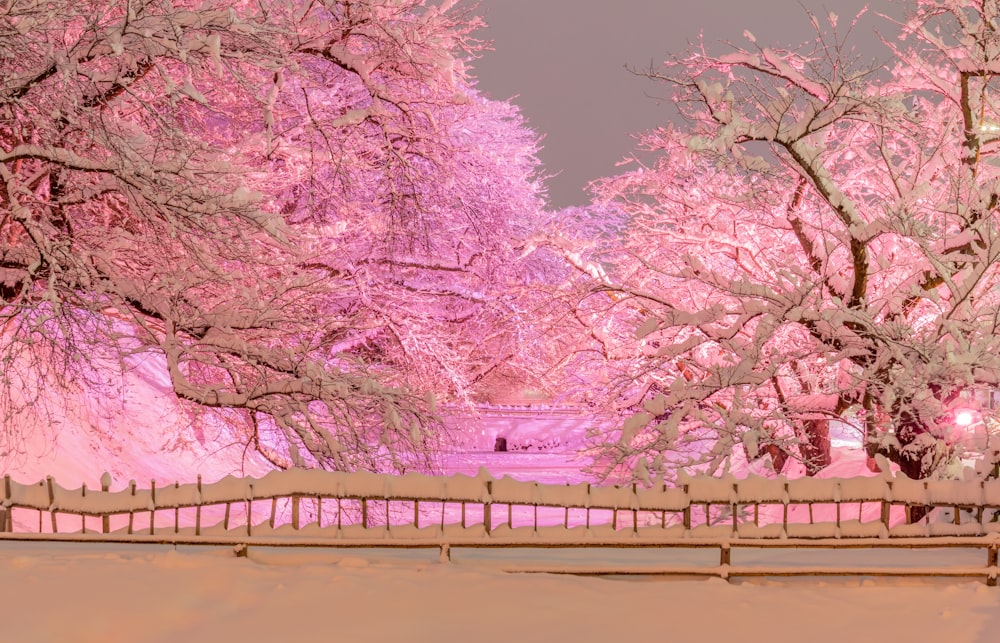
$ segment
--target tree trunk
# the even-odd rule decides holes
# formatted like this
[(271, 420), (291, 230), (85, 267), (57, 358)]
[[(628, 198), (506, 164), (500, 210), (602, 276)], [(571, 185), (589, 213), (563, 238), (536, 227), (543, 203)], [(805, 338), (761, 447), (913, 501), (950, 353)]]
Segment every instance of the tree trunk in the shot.
[(799, 448), (806, 470), (806, 474), (811, 477), (832, 463), (830, 439), (830, 428), (829, 419), (815, 419), (805, 420), (799, 432)]
[[(935, 448), (933, 443), (928, 443), (922, 448), (914, 443), (919, 435), (925, 432), (924, 428), (919, 422), (911, 420), (904, 420), (898, 425), (897, 436), (900, 446), (898, 451), (894, 450), (884, 454), (900, 467), (900, 472), (913, 480), (926, 479), (934, 468), (933, 458), (925, 457)], [(913, 506), (908, 513), (908, 523), (916, 523), (929, 513), (929, 507)]]

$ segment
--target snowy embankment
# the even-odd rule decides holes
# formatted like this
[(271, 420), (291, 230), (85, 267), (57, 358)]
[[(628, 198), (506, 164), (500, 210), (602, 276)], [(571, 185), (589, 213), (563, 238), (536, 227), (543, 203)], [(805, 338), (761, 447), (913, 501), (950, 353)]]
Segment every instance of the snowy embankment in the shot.
[(152, 480), (172, 483), (176, 480), (193, 481), (199, 473), (205, 481), (216, 481), (228, 475), (261, 475), (271, 468), (247, 444), (248, 438), (218, 416), (208, 413), (197, 415), (182, 407), (172, 392), (163, 357), (152, 354), (129, 356), (128, 370), (120, 376), (106, 374), (104, 380), (69, 387), (66, 391), (56, 389), (15, 393), (20, 398), (35, 400), (31, 405), (6, 418), (0, 436), (0, 474), (9, 474), (18, 480), (34, 482), (52, 474), (64, 485), (100, 488), (101, 475), (108, 471), (116, 481), (136, 480), (144, 487)]
[(361, 556), (350, 552), (254, 552), (246, 559), (215, 550), (0, 543), (0, 604), (4, 604), (3, 639), (11, 642), (86, 641), (145, 643), (240, 641), (440, 641), (612, 641), (616, 640), (735, 641), (841, 643), (845, 640), (992, 642), (1000, 625), (1000, 591), (981, 584), (852, 579), (832, 581), (794, 580), (728, 584), (722, 580), (633, 582), (593, 578), (499, 573), (490, 559), (442, 564), (435, 558), (412, 554)]

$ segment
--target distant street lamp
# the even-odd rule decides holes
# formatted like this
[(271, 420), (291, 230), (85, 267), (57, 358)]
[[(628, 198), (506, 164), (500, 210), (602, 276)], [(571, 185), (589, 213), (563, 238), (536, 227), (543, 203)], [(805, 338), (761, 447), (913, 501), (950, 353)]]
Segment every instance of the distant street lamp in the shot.
[(973, 424), (976, 420), (975, 414), (969, 410), (964, 409), (957, 412), (955, 418), (955, 424), (961, 427), (965, 427)]
[[(980, 148), (985, 145), (1000, 140), (1000, 124), (991, 122), (983, 122), (974, 130)], [(977, 161), (981, 160), (985, 163), (994, 166), (1000, 166), (1000, 158), (997, 158), (992, 149), (988, 152), (979, 149), (977, 152)], [(982, 159), (979, 156), (985, 154), (986, 158)]]
[(1000, 137), (1000, 124), (989, 122), (983, 122), (975, 130), (980, 143), (982, 144), (996, 140)]

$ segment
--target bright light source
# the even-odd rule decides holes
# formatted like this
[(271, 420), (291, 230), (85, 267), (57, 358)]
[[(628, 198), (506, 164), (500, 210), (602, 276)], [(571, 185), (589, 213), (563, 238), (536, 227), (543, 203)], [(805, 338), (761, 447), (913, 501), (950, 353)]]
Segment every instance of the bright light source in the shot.
[(972, 411), (966, 410), (961, 410), (956, 413), (955, 418), (955, 422), (958, 426), (962, 426), (964, 427), (973, 424), (975, 417)]

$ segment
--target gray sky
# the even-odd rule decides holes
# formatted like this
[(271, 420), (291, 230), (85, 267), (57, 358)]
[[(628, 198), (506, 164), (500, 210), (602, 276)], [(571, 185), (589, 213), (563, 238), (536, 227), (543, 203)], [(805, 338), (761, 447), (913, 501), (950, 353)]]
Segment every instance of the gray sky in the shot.
[(902, 14), (900, 2), (877, 0), (697, 0), (479, 0), (479, 12), (490, 25), (478, 35), (493, 42), (494, 49), (475, 63), (480, 89), (496, 99), (515, 98), (532, 127), (544, 136), (541, 158), (548, 172), (559, 175), (548, 181), (550, 199), (553, 207), (587, 203), (586, 184), (591, 180), (616, 173), (615, 164), (634, 148), (633, 134), (665, 123), (670, 110), (656, 99), (666, 95), (666, 88), (629, 73), (624, 66), (643, 68), (662, 62), (669, 53), (680, 53), (703, 32), (706, 43), (744, 43), (743, 30), (751, 30), (760, 44), (793, 45), (814, 37), (804, 6), (823, 17), (830, 9), (840, 16), (839, 26), (846, 27), (864, 5), (872, 6), (851, 40), (867, 57), (886, 56), (874, 31), (894, 34), (895, 30), (875, 13)]

